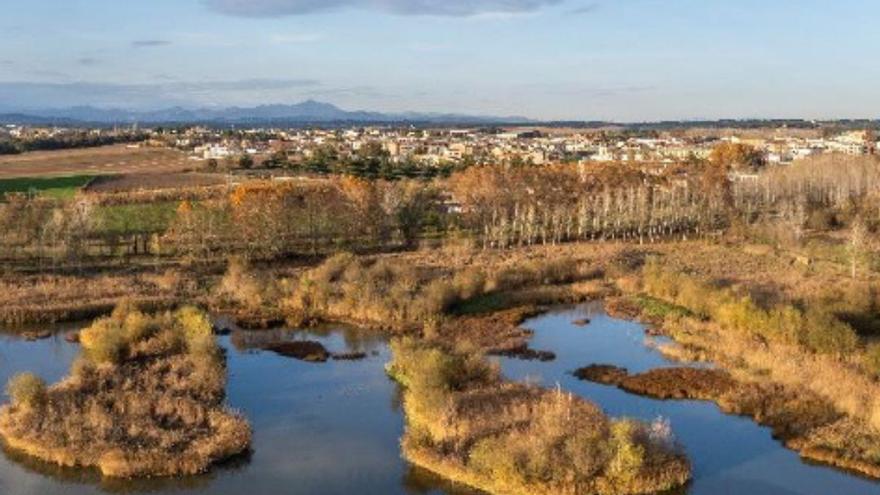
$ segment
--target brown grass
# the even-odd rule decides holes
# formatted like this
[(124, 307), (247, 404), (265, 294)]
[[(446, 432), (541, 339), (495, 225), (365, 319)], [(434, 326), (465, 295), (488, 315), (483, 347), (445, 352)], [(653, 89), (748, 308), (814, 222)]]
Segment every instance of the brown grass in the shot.
[(408, 340), (393, 342), (393, 360), (388, 370), (404, 387), (404, 408), (406, 416), (406, 430), (402, 444), (404, 455), (409, 461), (452, 480), (494, 493), (515, 494), (571, 494), (580, 493), (619, 494), (655, 492), (683, 485), (690, 476), (689, 464), (673, 442), (670, 431), (662, 425), (648, 425), (629, 420), (610, 420), (595, 405), (567, 394), (502, 380), (498, 369), (477, 355)]
[(92, 174), (96, 175), (137, 172), (164, 173), (178, 171), (193, 167), (193, 163), (187, 159), (185, 155), (179, 151), (160, 148), (130, 148), (126, 145), (114, 145), (105, 147), (32, 152), (15, 155), (0, 156), (0, 178), (55, 176), (77, 174)]
[[(68, 377), (47, 389), (43, 400), (24, 400), (20, 396), (0, 410), (0, 434), (9, 447), (47, 462), (70, 467), (96, 467), (107, 477), (177, 476), (203, 472), (214, 463), (243, 452), (250, 445), (250, 429), (247, 420), (223, 407), (226, 371), (222, 354), (214, 342), (210, 324), (205, 315), (192, 308), (150, 316), (123, 304), (108, 318), (98, 320), (80, 334), (84, 353), (74, 364)], [(14, 391), (20, 387), (19, 379), (11, 384)]]
[(570, 257), (550, 257), (531, 260), (521, 260), (517, 263), (497, 259), (492, 263), (446, 267), (429, 263), (419, 252), (409, 256), (360, 257), (350, 254), (340, 254), (327, 259), (324, 263), (302, 275), (291, 296), (282, 305), (291, 323), (297, 325), (326, 321), (341, 321), (402, 333), (422, 333), (429, 336), (437, 336), (490, 350), (507, 351), (523, 345), (527, 333), (516, 327), (537, 305), (579, 300), (597, 293), (595, 270), (585, 270), (580, 263)]
[(18, 325), (78, 320), (90, 318), (109, 313), (119, 302), (125, 299), (137, 302), (140, 307), (155, 309), (167, 308), (192, 295), (191, 283), (173, 269), (159, 274), (145, 273), (130, 275), (101, 275), (89, 276), (61, 275), (11, 276), (0, 279), (0, 301), (0, 323), (8, 325)]

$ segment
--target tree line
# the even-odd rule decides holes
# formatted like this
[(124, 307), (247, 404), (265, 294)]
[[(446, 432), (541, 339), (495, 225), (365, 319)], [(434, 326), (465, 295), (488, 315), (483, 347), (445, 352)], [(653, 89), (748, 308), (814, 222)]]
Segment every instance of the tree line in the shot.
[[(237, 254), (256, 259), (328, 253), (340, 250), (383, 250), (413, 247), (428, 238), (467, 237), (486, 249), (579, 241), (614, 240), (640, 243), (720, 234), (729, 230), (745, 231), (768, 225), (797, 236), (809, 230), (828, 230), (846, 227), (852, 229), (851, 251), (864, 251), (871, 233), (880, 228), (880, 162), (874, 158), (829, 155), (782, 167), (758, 169), (743, 178), (731, 172), (737, 167), (718, 159), (649, 168), (628, 164), (566, 164), (515, 167), (508, 165), (473, 166), (453, 173), (449, 179), (369, 179), (346, 175), (278, 180), (252, 180), (201, 196), (184, 190), (151, 203), (131, 195), (132, 204), (125, 204), (125, 195), (110, 202), (85, 193), (67, 201), (11, 194), (0, 207), (0, 257), (8, 259), (50, 259), (59, 263), (102, 256), (143, 255), (213, 258)], [(142, 222), (139, 217), (160, 215), (162, 221)], [(115, 226), (111, 229), (104, 225), (110, 217)]]
[(27, 152), (82, 148), (86, 148), (118, 144), (141, 142), (147, 139), (147, 135), (140, 132), (128, 132), (108, 134), (104, 133), (94, 133), (87, 131), (76, 131), (53, 136), (39, 136), (20, 138), (0, 138), (0, 155), (18, 154)]

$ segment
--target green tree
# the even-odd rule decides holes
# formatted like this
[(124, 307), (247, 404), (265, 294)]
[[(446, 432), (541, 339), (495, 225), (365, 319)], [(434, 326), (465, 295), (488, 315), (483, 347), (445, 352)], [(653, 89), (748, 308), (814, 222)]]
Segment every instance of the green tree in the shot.
[(249, 169), (253, 168), (254, 164), (254, 159), (248, 154), (246, 153), (241, 155), (238, 159), (238, 167), (242, 169)]

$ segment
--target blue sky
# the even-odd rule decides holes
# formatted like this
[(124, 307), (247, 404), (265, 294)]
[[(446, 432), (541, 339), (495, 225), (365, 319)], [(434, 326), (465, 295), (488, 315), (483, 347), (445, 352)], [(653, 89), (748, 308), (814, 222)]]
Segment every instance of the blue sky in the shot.
[(149, 0), (0, 0), (0, 107), (4, 109), (90, 105), (145, 108), (174, 105), (217, 106), (290, 103), (309, 98), (331, 102), (348, 109), (455, 112), (560, 119), (636, 121), (667, 119), (772, 117), (835, 118), (880, 117), (880, 2), (867, 0)]

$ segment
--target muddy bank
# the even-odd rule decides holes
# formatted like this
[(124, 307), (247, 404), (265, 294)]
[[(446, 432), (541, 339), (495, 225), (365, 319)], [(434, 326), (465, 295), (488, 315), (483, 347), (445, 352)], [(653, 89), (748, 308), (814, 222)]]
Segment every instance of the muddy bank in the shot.
[(617, 385), (628, 376), (628, 371), (624, 368), (611, 365), (594, 364), (575, 370), (572, 374), (579, 379), (609, 385)]
[(280, 313), (271, 312), (265, 313), (239, 313), (234, 316), (233, 320), (237, 327), (247, 330), (266, 330), (279, 327), (285, 324), (285, 320)]
[(367, 353), (363, 352), (352, 351), (352, 352), (337, 353), (333, 353), (331, 356), (333, 360), (338, 361), (359, 361), (367, 358)]
[(580, 379), (610, 385), (614, 385), (628, 392), (660, 399), (720, 400), (739, 384), (724, 370), (682, 367), (676, 368), (659, 368), (638, 374), (629, 374), (626, 369), (609, 365), (591, 365), (574, 371), (574, 375)]
[(266, 345), (262, 348), (283, 356), (297, 359), (308, 362), (326, 362), (331, 356), (328, 350), (320, 343), (316, 341), (292, 341), (288, 342), (274, 342)]
[(438, 332), (441, 340), (484, 350), (485, 353), (502, 355), (506, 353), (512, 353), (519, 349), (527, 348), (532, 332), (521, 327), (522, 322), (545, 311), (545, 308), (531, 305), (524, 306), (491, 313), (456, 317), (445, 322)]
[(506, 349), (500, 350), (492, 350), (487, 353), (489, 355), (507, 357), (525, 360), (535, 360), (545, 362), (554, 360), (556, 358), (556, 354), (551, 351), (531, 349), (527, 344), (523, 344)]

